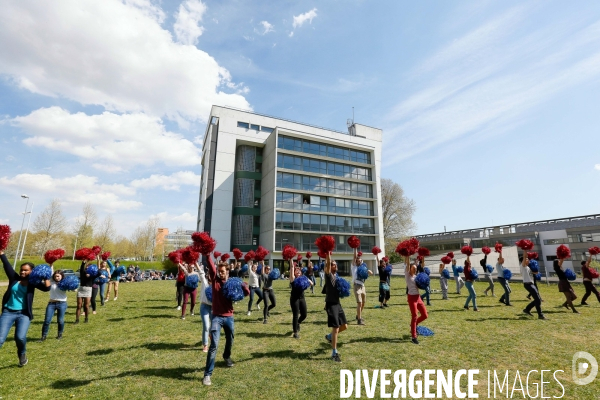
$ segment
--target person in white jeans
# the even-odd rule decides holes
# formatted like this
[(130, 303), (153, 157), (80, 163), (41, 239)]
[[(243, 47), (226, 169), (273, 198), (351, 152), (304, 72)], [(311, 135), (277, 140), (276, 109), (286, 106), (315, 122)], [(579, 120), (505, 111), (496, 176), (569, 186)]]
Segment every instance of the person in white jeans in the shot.
[(456, 261), (454, 258), (452, 261), (452, 268), (454, 279), (456, 283), (456, 293), (460, 295), (461, 294), (461, 290), (464, 285), (464, 281), (463, 280), (460, 276), (458, 271), (457, 270)]

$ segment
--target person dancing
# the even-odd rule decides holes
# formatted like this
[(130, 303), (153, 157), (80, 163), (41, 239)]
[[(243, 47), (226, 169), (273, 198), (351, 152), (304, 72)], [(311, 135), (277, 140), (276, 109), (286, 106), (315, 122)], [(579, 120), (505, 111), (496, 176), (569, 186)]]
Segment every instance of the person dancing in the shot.
[[(411, 341), (415, 344), (419, 344), (417, 337), (417, 326), (422, 322), (428, 318), (427, 310), (425, 305), (422, 300), (419, 289), (415, 281), (417, 274), (417, 266), (413, 263), (411, 263), (409, 257), (405, 257), (405, 278), (407, 289), (407, 300), (411, 314)], [(417, 311), (419, 314), (417, 317)]]
[[(290, 295), (290, 306), (292, 310), (293, 316), (292, 324), (293, 328), (293, 338), (299, 339), (300, 325), (306, 318), (307, 314), (307, 308), (304, 293), (305, 289), (293, 285), (294, 281), (302, 275), (301, 269), (297, 267), (293, 269), (293, 260), (288, 260), (290, 268), (290, 274), (289, 278), (291, 290)], [(310, 287), (315, 286), (309, 278)]]
[(562, 269), (562, 267), (564, 260), (563, 258), (559, 259), (555, 259), (553, 263), (553, 267), (556, 274), (559, 280), (558, 285), (558, 290), (564, 294), (566, 299), (562, 306), (568, 309), (571, 308), (574, 313), (579, 314), (579, 311), (574, 308), (573, 302), (577, 297), (574, 291), (571, 286), (566, 274)]
[(483, 259), (479, 261), (481, 266), (482, 266), (484, 273), (485, 278), (488, 282), (488, 286), (484, 291), (485, 296), (489, 295), (488, 294), (488, 291), (491, 291), (492, 295), (492, 297), (496, 297), (494, 293), (494, 286), (495, 288), (494, 281), (492, 276), (492, 272), (488, 269), (487, 260), (487, 254), (485, 254)]
[[(94, 260), (85, 261), (85, 260), (81, 262), (80, 273), (80, 285), (78, 289), (77, 296), (77, 300), (76, 317), (75, 324), (79, 324), (80, 315), (85, 315), (84, 323), (88, 323), (89, 311), (94, 281), (96, 277), (89, 274), (86, 270), (89, 265), (93, 264)], [(98, 255), (98, 260), (100, 259)]]
[(337, 350), (338, 335), (347, 329), (347, 320), (339, 299), (339, 292), (336, 286), (338, 266), (336, 261), (331, 259), (331, 255), (328, 251), (324, 268), (325, 276), (325, 285), (324, 290), (326, 295), (325, 300), (326, 303), (325, 308), (328, 318), (328, 325), (331, 329), (331, 333), (324, 337), (331, 343), (332, 351), (331, 359), (335, 362), (341, 362), (340, 356)]
[(254, 294), (256, 293), (258, 300), (256, 304), (257, 310), (260, 310), (260, 306), (259, 304), (263, 299), (263, 294), (260, 288), (260, 277), (257, 271), (257, 264), (253, 263), (249, 260), (249, 267), (248, 271), (249, 277), (248, 284), (250, 292), (247, 315), (250, 316), (251, 314), (251, 310), (254, 298)]
[(523, 278), (523, 282), (524, 288), (532, 295), (533, 301), (522, 311), (526, 314), (532, 316), (531, 311), (532, 308), (535, 307), (538, 314), (538, 318), (543, 320), (547, 319), (543, 314), (541, 308), (541, 299), (539, 293), (536, 288), (534, 284), (534, 279), (531, 271), (528, 265), (529, 261), (525, 251), (523, 256), (519, 257), (519, 260), (521, 264), (521, 273)]
[(201, 296), (200, 314), (202, 322), (203, 328), (202, 338), (203, 348), (203, 352), (208, 352), (209, 336), (210, 327), (212, 318), (212, 300), (209, 300), (206, 294), (206, 289), (210, 287), (212, 288), (207, 278), (203, 267), (201, 267), (198, 272), (200, 281), (200, 290)]
[(379, 301), (380, 305), (379, 308), (388, 308), (387, 302), (390, 298), (390, 288), (389, 281), (391, 273), (386, 270), (387, 266), (385, 260), (379, 260), (379, 256), (377, 255), (379, 280)]
[(473, 304), (473, 311), (477, 312), (478, 310), (476, 300), (476, 294), (473, 285), (475, 279), (472, 273), (472, 268), (470, 260), (470, 256), (467, 256), (467, 259), (465, 260), (464, 267), (465, 285), (469, 293), (464, 306), (464, 310), (469, 310), (469, 304), (471, 300)]
[(263, 289), (263, 299), (264, 303), (263, 318), (263, 324), (267, 324), (268, 318), (270, 315), (270, 310), (276, 306), (276, 301), (275, 294), (273, 288), (273, 279), (269, 276), (271, 269), (269, 265), (263, 265), (262, 271)]
[(439, 266), (440, 282), (440, 286), (442, 293), (442, 299), (444, 300), (448, 300), (448, 280), (443, 274), (446, 269), (445, 264), (441, 263)]
[(190, 301), (191, 305), (190, 309), (190, 313), (193, 317), (196, 302), (198, 285), (200, 278), (198, 272), (194, 269), (199, 267), (197, 263), (193, 264), (189, 264), (185, 266), (180, 263), (179, 266), (180, 270), (182, 270), (185, 276), (184, 287), (184, 295), (182, 309), (181, 319), (185, 321), (185, 316), (188, 300)]
[[(366, 289), (364, 281), (358, 278), (357, 274), (358, 268), (362, 265), (363, 261), (358, 255), (358, 251), (357, 248), (354, 248), (354, 252), (353, 259), (351, 267), (351, 272), (353, 284), (353, 289), (357, 304), (356, 313), (356, 318), (358, 325), (365, 325), (362, 317), (362, 313), (366, 302)], [(374, 273), (367, 269), (368, 275), (372, 275)]]
[(309, 258), (307, 264), (307, 270), (306, 274), (307, 278), (311, 281), (312, 284), (310, 288), (311, 292), (311, 294), (314, 294), (314, 287), (316, 283), (316, 281), (314, 273), (314, 267), (312, 262)]
[(56, 311), (57, 316), (58, 330), (57, 340), (62, 339), (64, 328), (65, 315), (67, 308), (67, 292), (60, 289), (59, 290), (58, 283), (65, 278), (62, 270), (56, 270), (58, 271), (53, 271), (51, 280), (46, 281), (46, 286), (50, 288), (50, 297), (46, 309), (44, 322), (42, 328), (42, 335), (39, 341), (42, 342), (46, 340), (53, 317)]
[(107, 261), (99, 261), (99, 269), (98, 274), (92, 286), (92, 290), (91, 299), (90, 303), (92, 308), (92, 314), (96, 315), (96, 299), (99, 292), (100, 294), (101, 305), (104, 306), (105, 302), (104, 291), (106, 287), (106, 282), (103, 280), (106, 279), (102, 276), (101, 271), (105, 271), (108, 276), (108, 279), (110, 279), (110, 273), (108, 267)]
[(460, 276), (456, 264), (456, 259), (452, 259), (452, 268), (454, 279), (456, 283), (456, 293), (460, 295), (461, 294), (461, 290), (462, 288), (465, 284), (461, 277)]
[(593, 292), (600, 303), (600, 294), (593, 284), (594, 275), (597, 275), (597, 273), (594, 269), (592, 273), (591, 265), (592, 257), (590, 254), (587, 261), (582, 261), (582, 268), (581, 268), (583, 276), (583, 282), (586, 292), (581, 301), (581, 305), (589, 305), (586, 301)]
[(181, 310), (181, 308), (183, 300), (184, 293), (185, 279), (185, 274), (182, 269), (178, 267), (178, 272), (176, 280), (176, 294), (177, 304), (178, 304), (176, 308), (177, 310)]
[[(422, 300), (426, 299), (426, 304), (427, 306), (431, 306), (430, 301), (430, 295), (431, 291), (430, 286), (427, 286), (424, 293), (420, 295)], [(417, 273), (421, 272), (425, 273), (424, 264), (424, 258), (419, 257), (417, 267)]]
[(110, 280), (109, 280), (105, 299), (104, 300), (105, 302), (109, 300), (111, 287), (113, 288), (114, 297), (112, 301), (116, 301), (118, 297), (118, 292), (120, 276), (120, 261), (117, 260), (114, 265), (110, 260), (106, 260), (109, 266)]
[(510, 302), (510, 298), (511, 290), (510, 286), (509, 281), (504, 278), (504, 272), (505, 268), (503, 264), (504, 264), (504, 260), (501, 254), (500, 254), (497, 261), (496, 266), (496, 270), (498, 274), (498, 281), (502, 287), (504, 291), (503, 295), (500, 297), (499, 302), (504, 304), (507, 306), (513, 306)]

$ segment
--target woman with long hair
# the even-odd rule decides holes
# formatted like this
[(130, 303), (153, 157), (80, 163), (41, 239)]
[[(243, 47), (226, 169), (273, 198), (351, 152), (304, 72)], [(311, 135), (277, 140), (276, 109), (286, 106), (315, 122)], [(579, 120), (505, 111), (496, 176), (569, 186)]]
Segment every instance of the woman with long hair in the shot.
[(260, 276), (257, 272), (257, 264), (250, 261), (247, 263), (249, 264), (248, 273), (249, 277), (248, 284), (250, 292), (248, 306), (247, 315), (250, 316), (254, 298), (254, 294), (256, 293), (258, 300), (256, 304), (257, 310), (260, 310), (260, 306), (259, 304), (263, 299), (263, 294), (260, 288)]
[(117, 260), (113, 265), (111, 261), (107, 260), (109, 267), (110, 279), (108, 283), (105, 299), (104, 300), (105, 302), (109, 300), (111, 287), (113, 288), (114, 297), (112, 301), (116, 301), (118, 297), (118, 292), (120, 277), (120, 261)]
[[(306, 319), (307, 313), (307, 308), (304, 293), (305, 289), (299, 287), (293, 284), (296, 279), (302, 276), (301, 268), (293, 268), (293, 262), (290, 258), (289, 262), (290, 270), (289, 278), (291, 290), (290, 295), (290, 305), (293, 315), (292, 325), (293, 329), (293, 338), (299, 339), (300, 324)], [(311, 289), (314, 285), (312, 280), (308, 279)]]
[(94, 281), (97, 276), (93, 276), (86, 271), (87, 267), (92, 264), (94, 260), (87, 261), (83, 260), (81, 264), (80, 271), (80, 285), (77, 294), (77, 300), (76, 317), (75, 324), (78, 324), (80, 315), (81, 314), (85, 315), (84, 323), (88, 323), (89, 311)]
[(212, 289), (210, 280), (208, 279), (204, 270), (204, 267), (200, 267), (198, 272), (200, 279), (200, 298), (201, 302), (200, 309), (200, 314), (202, 322), (203, 328), (202, 338), (203, 348), (203, 352), (208, 352), (209, 338), (209, 333), (211, 324), (212, 316), (212, 300), (209, 300), (206, 294), (206, 289), (210, 287), (212, 291)]
[(587, 261), (582, 261), (582, 266), (583, 282), (586, 292), (581, 301), (581, 305), (589, 305), (586, 301), (593, 292), (600, 303), (600, 294), (594, 285), (592, 281), (594, 278), (594, 274), (591, 272), (592, 270), (590, 265), (592, 260), (592, 256), (590, 255)]
[(105, 302), (104, 292), (106, 287), (107, 282), (103, 281), (105, 279), (100, 272), (105, 271), (108, 275), (108, 279), (110, 279), (110, 272), (106, 261), (101, 261), (98, 266), (99, 268), (98, 275), (94, 282), (92, 286), (92, 292), (91, 299), (90, 303), (92, 308), (92, 314), (96, 314), (96, 299), (98, 294), (100, 294), (101, 305), (104, 306)]
[(263, 316), (263, 324), (267, 324), (268, 317), (270, 317), (270, 310), (276, 306), (276, 299), (273, 287), (273, 279), (269, 276), (271, 269), (269, 265), (264, 265), (262, 269), (263, 291), (263, 299), (264, 303)]
[(190, 264), (184, 265), (180, 263), (179, 266), (180, 270), (182, 270), (185, 276), (184, 287), (184, 293), (181, 317), (182, 320), (185, 320), (185, 316), (188, 300), (190, 301), (191, 305), (190, 309), (190, 313), (193, 317), (196, 301), (198, 288), (198, 284), (200, 280), (200, 276), (196, 270), (198, 268), (198, 264)]
[(325, 286), (324, 290), (325, 296), (325, 308), (328, 318), (328, 325), (331, 329), (331, 333), (324, 337), (331, 343), (332, 351), (331, 359), (335, 362), (341, 362), (340, 356), (337, 350), (338, 335), (347, 329), (347, 322), (345, 314), (340, 301), (338, 288), (336, 287), (338, 266), (336, 261), (331, 259), (331, 254), (327, 252), (326, 263), (324, 268), (325, 276)]
[(379, 308), (388, 308), (387, 302), (390, 298), (390, 284), (389, 286), (390, 273), (388, 272), (386, 263), (383, 259), (379, 260), (379, 256), (377, 255), (378, 268), (379, 280), (379, 301), (380, 305)]
[(181, 308), (183, 300), (185, 281), (185, 275), (182, 269), (178, 267), (178, 273), (176, 279), (176, 295), (177, 305), (176, 309), (181, 311)]
[(42, 335), (40, 341), (41, 342), (45, 341), (47, 337), (52, 319), (55, 313), (57, 314), (58, 332), (57, 338), (59, 341), (63, 337), (65, 315), (67, 308), (67, 293), (58, 287), (59, 282), (64, 279), (64, 274), (62, 270), (56, 270), (58, 271), (53, 271), (51, 280), (46, 281), (46, 286), (50, 288), (50, 297), (46, 308), (45, 319), (42, 328)]
[[(405, 277), (407, 289), (407, 300), (411, 314), (411, 331), (412, 343), (419, 344), (417, 337), (417, 326), (423, 321), (428, 318), (427, 309), (421, 298), (420, 292), (415, 280), (417, 273), (417, 268), (416, 264), (410, 262), (410, 258), (405, 256)], [(417, 311), (419, 314), (417, 317)]]
[(475, 279), (472, 273), (472, 268), (469, 255), (465, 261), (464, 266), (465, 285), (469, 293), (464, 306), (464, 310), (469, 310), (469, 304), (471, 300), (473, 304), (473, 311), (478, 311), (476, 300), (476, 293), (474, 289), (473, 284)]
[(558, 287), (559, 291), (563, 293), (566, 299), (562, 306), (568, 309), (571, 308), (573, 313), (579, 314), (579, 311), (574, 308), (573, 302), (577, 297), (569, 282), (565, 272), (562, 269), (564, 259), (555, 259), (553, 263), (553, 267), (556, 274), (559, 279)]

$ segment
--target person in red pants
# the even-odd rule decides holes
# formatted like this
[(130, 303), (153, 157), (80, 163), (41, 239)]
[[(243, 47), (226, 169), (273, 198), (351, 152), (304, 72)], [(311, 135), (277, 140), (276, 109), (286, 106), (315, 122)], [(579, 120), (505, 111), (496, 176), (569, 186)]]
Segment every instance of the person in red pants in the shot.
[(594, 277), (597, 277), (598, 273), (590, 267), (592, 256), (590, 255), (587, 261), (582, 261), (582, 266), (583, 282), (586, 292), (581, 301), (581, 305), (589, 305), (586, 301), (593, 292), (600, 303), (600, 294), (593, 284)]
[[(415, 264), (410, 262), (410, 258), (406, 256), (405, 261), (406, 268), (405, 271), (405, 277), (407, 288), (407, 299), (411, 315), (411, 332), (412, 342), (415, 344), (419, 344), (417, 337), (417, 326), (426, 319), (428, 318), (427, 309), (421, 298), (419, 289), (415, 281), (417, 273), (417, 268)], [(416, 315), (418, 311), (419, 316)]]

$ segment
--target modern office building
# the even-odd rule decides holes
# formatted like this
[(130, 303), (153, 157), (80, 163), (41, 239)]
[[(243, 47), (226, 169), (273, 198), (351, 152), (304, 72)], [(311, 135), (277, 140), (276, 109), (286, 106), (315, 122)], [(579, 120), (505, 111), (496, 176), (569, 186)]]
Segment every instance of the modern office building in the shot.
[[(460, 257), (460, 248), (466, 244), (470, 245), (476, 250), (475, 261), (481, 258), (480, 247), (487, 246), (493, 249), (496, 242), (502, 243), (505, 248), (509, 249), (507, 261), (512, 271), (519, 273), (517, 255), (523, 253), (514, 249), (516, 241), (523, 239), (532, 240), (535, 245), (533, 251), (538, 252), (542, 275), (546, 275), (546, 268), (548, 272), (547, 276), (553, 276), (553, 261), (556, 257), (556, 250), (559, 245), (564, 244), (570, 248), (572, 256), (566, 260), (563, 266), (580, 274), (582, 260), (586, 260), (589, 255), (588, 248), (595, 246), (600, 246), (600, 214), (520, 223), (487, 227), (421, 235), (417, 236), (422, 245), (430, 249), (432, 254), (430, 259), (434, 259), (443, 253), (453, 251)], [(490, 258), (495, 262), (494, 252)]]
[(285, 244), (292, 244), (303, 253), (310, 251), (316, 255), (317, 249), (313, 242), (321, 235), (333, 235), (336, 241), (335, 257), (342, 271), (348, 271), (352, 252), (345, 242), (352, 234), (361, 238), (361, 248), (370, 267), (376, 266), (371, 250), (376, 245), (384, 250), (380, 183), (382, 130), (351, 122), (346, 133), (250, 112), (213, 105), (204, 138), (197, 230), (209, 232), (217, 241), (217, 250), (224, 252), (237, 248), (247, 251), (261, 245), (270, 250), (270, 265), (282, 266), (281, 250)]

